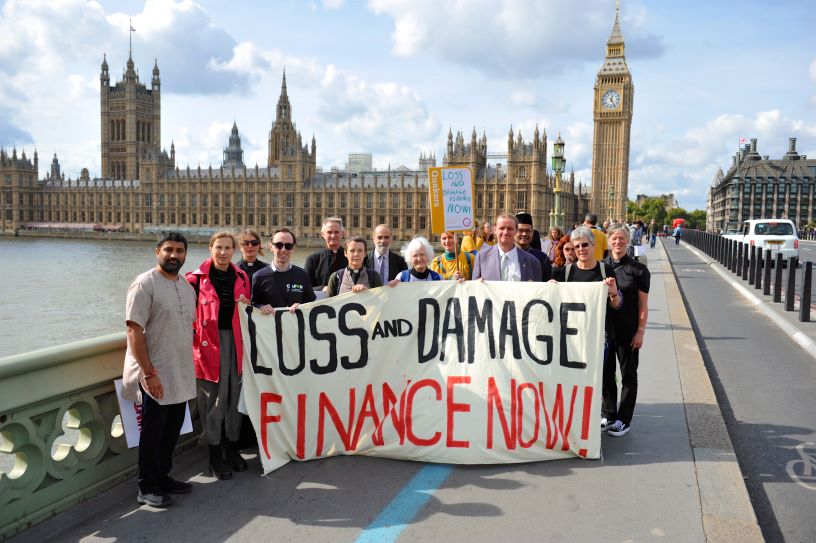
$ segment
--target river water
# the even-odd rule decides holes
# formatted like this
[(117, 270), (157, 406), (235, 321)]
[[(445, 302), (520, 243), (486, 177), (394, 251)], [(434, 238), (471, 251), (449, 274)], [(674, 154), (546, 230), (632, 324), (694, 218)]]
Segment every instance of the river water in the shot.
[[(0, 357), (71, 342), (125, 330), (124, 311), (127, 288), (137, 275), (155, 266), (155, 242), (140, 242), (31, 238), (0, 238), (0, 262), (4, 271), (0, 286)], [(182, 272), (191, 271), (210, 256), (206, 245), (190, 245)], [(292, 261), (301, 266), (314, 249), (297, 249)], [(261, 258), (268, 262), (271, 255)], [(236, 262), (241, 254), (236, 252)]]

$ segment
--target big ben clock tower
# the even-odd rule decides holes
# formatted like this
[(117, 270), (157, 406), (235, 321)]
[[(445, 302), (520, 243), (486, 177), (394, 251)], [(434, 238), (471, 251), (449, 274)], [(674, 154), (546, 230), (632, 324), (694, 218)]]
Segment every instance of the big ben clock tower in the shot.
[(605, 60), (597, 75), (594, 90), (594, 120), (592, 178), (592, 211), (600, 216), (624, 221), (627, 201), (631, 122), (632, 118), (634, 89), (630, 73), (624, 57), (624, 41), (619, 24), (620, 5), (618, 0), (613, 28), (607, 43)]

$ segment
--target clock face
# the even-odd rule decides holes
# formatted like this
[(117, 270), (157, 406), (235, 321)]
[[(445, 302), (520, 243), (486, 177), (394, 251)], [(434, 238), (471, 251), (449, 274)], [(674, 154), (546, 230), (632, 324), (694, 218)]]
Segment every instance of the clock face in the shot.
[(608, 90), (602, 95), (601, 102), (604, 107), (608, 109), (613, 109), (617, 107), (620, 103), (621, 98), (619, 93), (614, 90)]

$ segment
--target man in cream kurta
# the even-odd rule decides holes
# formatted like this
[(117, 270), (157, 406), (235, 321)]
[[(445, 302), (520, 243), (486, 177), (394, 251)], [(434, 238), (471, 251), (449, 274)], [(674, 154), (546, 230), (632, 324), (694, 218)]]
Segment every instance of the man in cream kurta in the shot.
[(193, 287), (177, 274), (186, 259), (187, 241), (181, 234), (169, 233), (160, 239), (156, 247), (157, 266), (137, 277), (128, 289), (126, 308), (127, 348), (124, 366), (122, 395), (126, 399), (141, 402), (142, 416), (138, 463), (139, 467), (137, 502), (155, 507), (166, 507), (172, 501), (168, 494), (190, 493), (192, 486), (188, 483), (174, 480), (168, 476), (172, 466), (172, 455), (184, 418), (187, 401), (196, 396), (195, 376), (192, 355), (195, 294)]

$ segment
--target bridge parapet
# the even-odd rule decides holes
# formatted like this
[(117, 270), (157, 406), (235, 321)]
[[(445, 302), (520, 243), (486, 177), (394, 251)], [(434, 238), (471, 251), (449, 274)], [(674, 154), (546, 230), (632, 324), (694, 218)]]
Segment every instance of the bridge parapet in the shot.
[(137, 449), (128, 449), (122, 427), (113, 381), (121, 377), (126, 341), (125, 333), (117, 333), (0, 359), (0, 541), (133, 475), (136, 467)]

